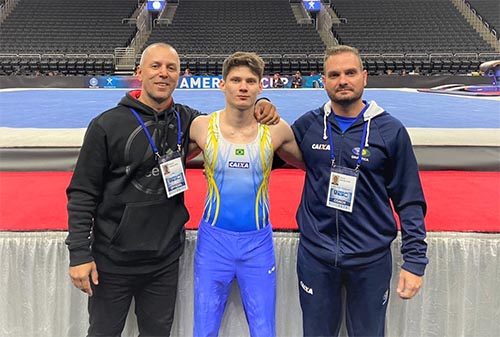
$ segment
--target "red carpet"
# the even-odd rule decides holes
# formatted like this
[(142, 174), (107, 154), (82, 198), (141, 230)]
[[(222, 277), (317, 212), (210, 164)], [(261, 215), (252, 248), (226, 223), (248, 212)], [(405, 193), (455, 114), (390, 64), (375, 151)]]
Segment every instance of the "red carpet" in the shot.
[[(455, 231), (500, 232), (500, 172), (422, 171), (421, 176), (428, 205), (428, 211), (426, 219), (428, 231)], [(67, 230), (66, 199), (65, 191), (71, 176), (72, 172), (0, 172), (0, 230), (34, 231), (39, 230)], [(273, 171), (270, 184), (271, 208), (271, 219), (274, 229), (296, 229), (295, 214), (300, 198), (304, 173), (295, 169), (282, 169)], [(192, 217), (186, 227), (195, 229), (201, 216), (206, 187), (202, 170), (192, 169), (187, 171), (189, 190), (186, 194), (186, 201)]]

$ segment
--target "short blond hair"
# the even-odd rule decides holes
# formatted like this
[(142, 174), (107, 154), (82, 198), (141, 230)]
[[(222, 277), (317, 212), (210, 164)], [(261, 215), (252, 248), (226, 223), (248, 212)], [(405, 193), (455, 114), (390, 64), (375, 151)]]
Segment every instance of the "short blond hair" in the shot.
[(222, 76), (225, 81), (231, 69), (237, 67), (241, 66), (245, 66), (249, 68), (254, 74), (258, 76), (259, 80), (262, 79), (264, 73), (265, 63), (262, 58), (255, 53), (251, 52), (236, 52), (231, 55), (225, 59), (222, 68)]

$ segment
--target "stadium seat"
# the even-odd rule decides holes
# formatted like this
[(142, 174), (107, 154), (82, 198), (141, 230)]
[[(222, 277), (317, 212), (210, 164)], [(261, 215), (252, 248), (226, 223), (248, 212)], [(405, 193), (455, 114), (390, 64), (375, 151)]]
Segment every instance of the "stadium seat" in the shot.
[(289, 0), (257, 1), (249, 0), (227, 1), (222, 0), (200, 1), (179, 1), (171, 25), (155, 25), (146, 44), (162, 41), (168, 41), (175, 46), (177, 50), (183, 54), (224, 54), (228, 55), (236, 51), (252, 51), (261, 54), (282, 54), (302, 52), (307, 54), (314, 53), (324, 53), (325, 45), (313, 25), (301, 25), (297, 23), (290, 4)]

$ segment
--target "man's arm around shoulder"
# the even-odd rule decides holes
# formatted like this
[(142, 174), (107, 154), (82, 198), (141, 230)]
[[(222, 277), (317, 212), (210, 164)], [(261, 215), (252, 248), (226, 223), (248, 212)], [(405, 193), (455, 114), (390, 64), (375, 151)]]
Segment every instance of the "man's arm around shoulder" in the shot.
[(191, 159), (200, 153), (204, 149), (207, 135), (208, 131), (209, 123), (211, 117), (208, 115), (203, 115), (194, 119), (191, 124), (189, 134), (190, 134), (189, 145), (189, 152), (187, 158)]
[(299, 148), (294, 136), (293, 132), (289, 124), (285, 121), (282, 118), (277, 125), (271, 127), (271, 131), (273, 140), (273, 146), (275, 150), (279, 157), (295, 167), (305, 170), (305, 166), (300, 148)]

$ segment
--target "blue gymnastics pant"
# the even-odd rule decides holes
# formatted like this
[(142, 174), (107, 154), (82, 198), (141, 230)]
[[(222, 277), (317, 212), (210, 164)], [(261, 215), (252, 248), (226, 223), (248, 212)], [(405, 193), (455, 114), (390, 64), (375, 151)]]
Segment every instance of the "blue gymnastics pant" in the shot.
[(193, 336), (200, 337), (217, 336), (233, 279), (238, 280), (242, 302), (249, 326), (251, 337), (261, 336), (272, 337), (276, 336), (275, 320), (276, 300), (276, 276), (275, 257), (271, 225), (259, 230), (248, 232), (234, 232), (214, 227), (202, 221), (199, 227), (194, 262), (194, 329)]

